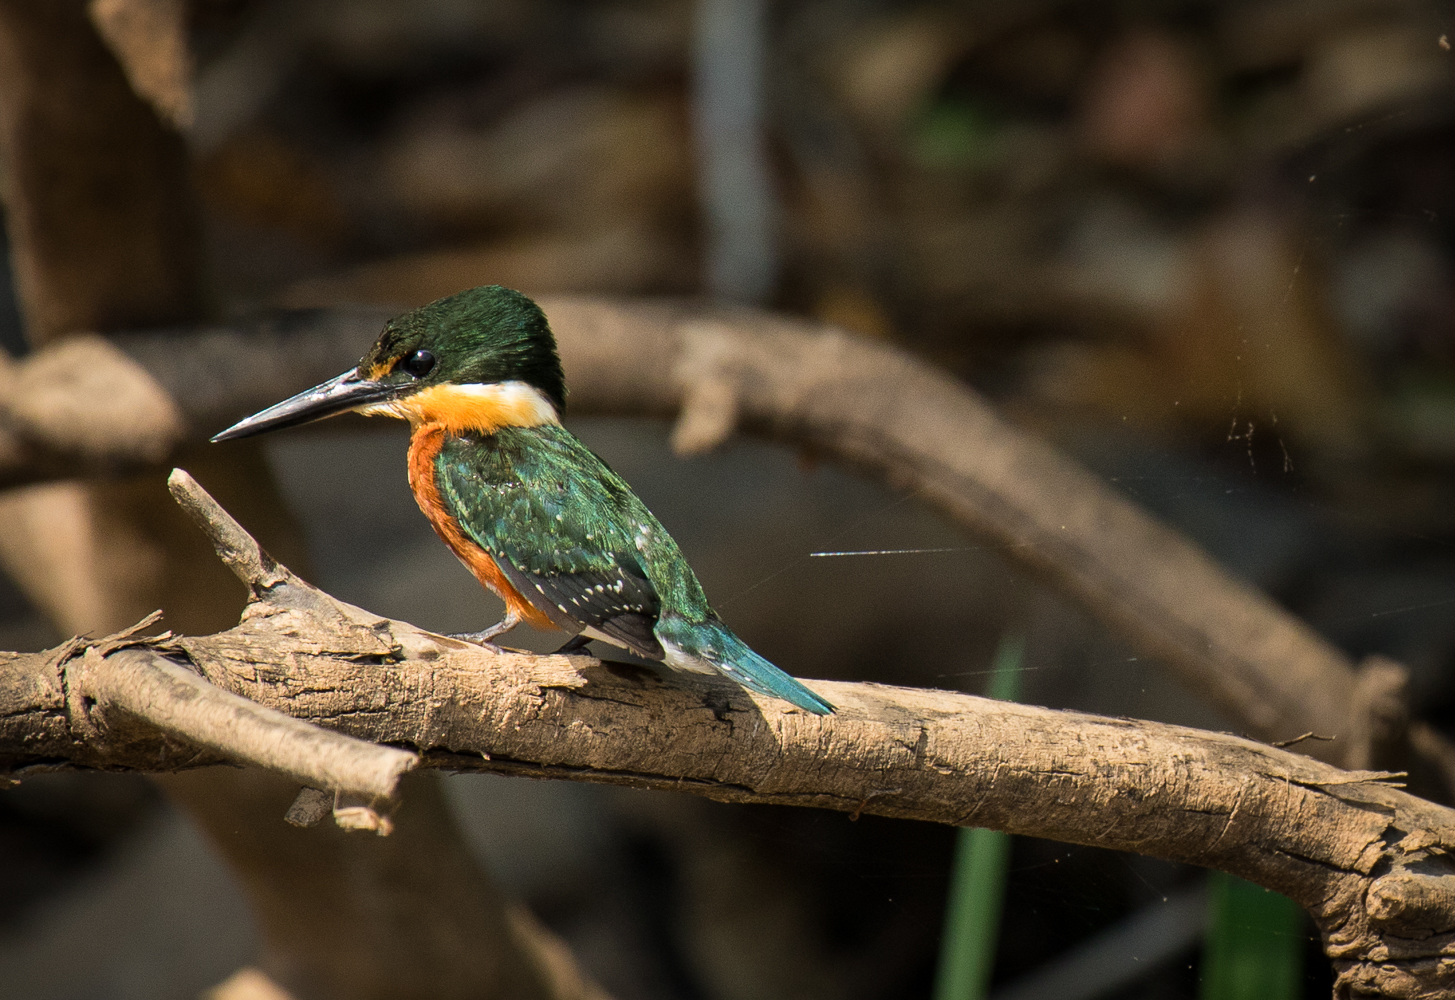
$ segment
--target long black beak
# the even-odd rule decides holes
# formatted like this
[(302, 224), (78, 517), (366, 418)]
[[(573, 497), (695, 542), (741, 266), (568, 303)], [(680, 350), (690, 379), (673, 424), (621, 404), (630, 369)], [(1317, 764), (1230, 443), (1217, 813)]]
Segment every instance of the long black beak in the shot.
[(354, 369), (246, 418), (211, 438), (213, 443), (246, 437), (327, 418), (363, 405), (389, 400), (400, 395), (401, 387), (365, 378)]

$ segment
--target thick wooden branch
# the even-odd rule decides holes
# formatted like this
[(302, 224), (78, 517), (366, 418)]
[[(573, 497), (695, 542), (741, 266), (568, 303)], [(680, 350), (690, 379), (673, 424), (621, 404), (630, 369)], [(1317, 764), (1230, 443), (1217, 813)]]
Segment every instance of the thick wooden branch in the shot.
[[(960, 522), (1000, 543), (1007, 554), (1067, 592), (1258, 736), (1279, 741), (1310, 731), (1338, 739), (1302, 744), (1300, 750), (1353, 768), (1393, 762), (1418, 771), (1421, 787), (1455, 789), (1455, 749), (1428, 725), (1406, 723), (1402, 667), (1382, 660), (1361, 671), (1329, 643), (1254, 589), (1227, 575), (1207, 556), (1037, 438), (1004, 422), (965, 385), (893, 348), (794, 320), (748, 311), (720, 312), (687, 305), (557, 298), (543, 300), (561, 345), (570, 382), (572, 412), (678, 415), (674, 441), (683, 450), (710, 448), (740, 426), (806, 446), (917, 491)], [(155, 459), (177, 441), (207, 435), (242, 415), (348, 368), (377, 334), (387, 309), (292, 312), (245, 327), (125, 335), (67, 359), (46, 351), (14, 369), (0, 398), (0, 483)], [(124, 406), (119, 393), (98, 391), (98, 381), (129, 388)]]
[[(144, 648), (190, 666), (215, 687), (348, 736), (412, 748), (431, 766), (686, 791), (725, 801), (787, 804), (993, 828), (1221, 868), (1287, 894), (1309, 909), (1320, 926), (1344, 996), (1430, 997), (1455, 993), (1455, 811), (1410, 796), (1385, 773), (1345, 771), (1297, 754), (1229, 735), (989, 701), (965, 695), (864, 684), (809, 682), (841, 709), (821, 718), (708, 678), (658, 673), (583, 657), (497, 654), (338, 602), (267, 558), (193, 484), (179, 476), (173, 480), (227, 551), (259, 553), (231, 561), (255, 596), (238, 627), (213, 636), (153, 639)], [(0, 678), (0, 766), (12, 773), (67, 764), (166, 771), (215, 759), (160, 732), (130, 728), (103, 702), (77, 709), (64, 690), (78, 657), (95, 673), (136, 654), (73, 643), (47, 654), (12, 656)]]

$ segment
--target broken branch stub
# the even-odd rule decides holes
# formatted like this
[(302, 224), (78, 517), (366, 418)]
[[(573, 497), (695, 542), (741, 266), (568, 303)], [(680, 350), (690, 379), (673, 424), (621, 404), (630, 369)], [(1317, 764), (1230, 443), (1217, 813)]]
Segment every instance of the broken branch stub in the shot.
[(256, 599), (265, 591), (282, 583), (298, 582), (291, 572), (271, 558), (246, 530), (201, 487), (192, 476), (182, 469), (173, 469), (167, 481), (168, 488), (177, 503), (209, 538), (219, 557), (250, 590)]

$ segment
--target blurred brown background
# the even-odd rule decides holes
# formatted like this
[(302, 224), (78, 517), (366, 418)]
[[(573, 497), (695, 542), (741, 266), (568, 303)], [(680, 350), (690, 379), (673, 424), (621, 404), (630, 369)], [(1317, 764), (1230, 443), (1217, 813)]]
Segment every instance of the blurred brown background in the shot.
[[(541, 292), (698, 296), (755, 302), (885, 339), (953, 370), (1022, 424), (1041, 431), (1357, 656), (1385, 652), (1413, 669), (1415, 712), (1446, 727), (1455, 722), (1455, 132), (1455, 11), (1433, 0), (944, 3), (492, 0), (94, 0), (89, 11), (138, 92), (185, 135), (204, 224), (210, 311), (219, 316), (356, 301), (409, 307), (481, 283)], [(445, 783), (472, 845), (617, 997), (893, 997), (928, 993), (953, 842), (950, 831), (882, 820), (725, 806), (594, 788), (460, 776)], [(570, 424), (633, 483), (685, 548), (723, 614), (759, 650), (794, 673), (982, 691), (992, 651), (1007, 629), (1028, 634), (1026, 701), (1234, 729), (1066, 603), (899, 492), (752, 441), (683, 463), (656, 423), (595, 420)], [(250, 960), (256, 941), (237, 889), (204, 842), (143, 780), (58, 775), (0, 794), (0, 995), (42, 998), (191, 998)], [(343, 599), (441, 631), (481, 628), (496, 609), (432, 537), (403, 484), (403, 429), (356, 425), (279, 435), (264, 452), (307, 545), (313, 580)], [(1086, 849), (1017, 840), (996, 982), (1009, 983), (1198, 876), (1173, 866)], [(60, 634), (11, 584), (0, 593), (0, 648), (41, 648)], [(1112, 997), (1195, 996), (1196, 941), (1190, 943)], [(25, 351), (13, 293), (0, 302), (0, 340)], [(1308, 996), (1327, 993), (1327, 971), (1310, 959)], [(812, 557), (809, 553), (906, 549), (918, 554)]]

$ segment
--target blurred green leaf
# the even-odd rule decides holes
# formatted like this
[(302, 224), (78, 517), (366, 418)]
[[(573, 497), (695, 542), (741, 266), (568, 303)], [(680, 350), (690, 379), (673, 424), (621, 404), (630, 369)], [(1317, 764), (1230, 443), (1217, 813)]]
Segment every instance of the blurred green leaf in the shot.
[(944, 98), (936, 101), (922, 113), (911, 128), (909, 140), (909, 156), (916, 165), (929, 169), (983, 169), (997, 163), (1002, 155), (1001, 135), (1004, 127), (1000, 116), (984, 105), (961, 98)]
[(1304, 918), (1303, 910), (1289, 898), (1227, 874), (1213, 871), (1209, 881), (1210, 922), (1202, 962), (1201, 1000), (1298, 1000), (1301, 996)]

